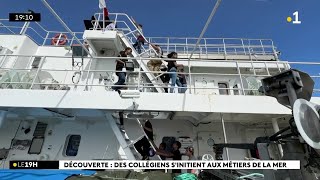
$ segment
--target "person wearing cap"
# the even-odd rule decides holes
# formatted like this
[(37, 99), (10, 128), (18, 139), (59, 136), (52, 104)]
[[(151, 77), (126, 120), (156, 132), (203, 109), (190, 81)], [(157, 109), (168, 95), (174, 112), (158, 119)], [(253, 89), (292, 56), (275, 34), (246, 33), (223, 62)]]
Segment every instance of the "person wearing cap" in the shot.
[[(192, 160), (193, 161), (197, 160), (194, 155), (194, 148), (190, 146), (185, 148), (186, 149), (185, 154), (185, 155), (189, 157), (188, 161), (189, 160)], [(195, 169), (188, 169), (187, 172), (190, 173), (196, 174), (197, 170)]]

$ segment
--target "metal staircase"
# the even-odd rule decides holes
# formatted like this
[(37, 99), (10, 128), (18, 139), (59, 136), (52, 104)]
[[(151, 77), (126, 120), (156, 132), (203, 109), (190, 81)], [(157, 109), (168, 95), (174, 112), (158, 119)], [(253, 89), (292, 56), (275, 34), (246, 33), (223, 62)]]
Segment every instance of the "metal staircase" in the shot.
[[(125, 47), (129, 47), (133, 50), (132, 53), (133, 57), (135, 57), (135, 59), (132, 59), (138, 64), (140, 64), (141, 69), (146, 72), (150, 71), (147, 65), (144, 61), (139, 61), (139, 59), (137, 58), (141, 57), (141, 55), (151, 52), (155, 52), (155, 51), (150, 45), (150, 48), (148, 49), (144, 49), (146, 48), (142, 47), (142, 53), (140, 54), (133, 48), (132, 43), (127, 36), (129, 35), (127, 34), (126, 35), (122, 32), (117, 32), (118, 35), (122, 42), (122, 43)], [(150, 82), (156, 84), (155, 90), (158, 92), (164, 93), (165, 92), (163, 87), (159, 87), (160, 84), (164, 84), (163, 83), (160, 78), (155, 77), (153, 73), (145, 73)], [(134, 31), (133, 31), (130, 33), (129, 34), (134, 33)]]
[[(140, 128), (141, 128), (144, 135), (143, 136), (147, 138), (149, 143), (150, 143), (151, 146), (154, 151), (156, 152), (156, 149), (154, 145), (153, 141), (151, 141), (145, 132), (143, 126), (138, 118), (137, 120), (136, 118), (138, 125), (139, 123)], [(162, 161), (161, 157), (158, 155), (156, 155), (160, 161)]]
[[(134, 147), (134, 144), (138, 141), (144, 137), (146, 137), (154, 151), (156, 151), (156, 149), (153, 143), (148, 137), (144, 131), (143, 127), (138, 118), (137, 121), (142, 130), (143, 134), (136, 139), (135, 140), (131, 140), (127, 134), (125, 130), (126, 129), (121, 129), (120, 126), (116, 122), (117, 119), (113, 117), (111, 113), (105, 113), (105, 116), (120, 145), (123, 150), (125, 154), (125, 157), (121, 157), (124, 159), (127, 160), (141, 160), (141, 158), (140, 156)], [(158, 154), (157, 156), (161, 161), (161, 158)]]

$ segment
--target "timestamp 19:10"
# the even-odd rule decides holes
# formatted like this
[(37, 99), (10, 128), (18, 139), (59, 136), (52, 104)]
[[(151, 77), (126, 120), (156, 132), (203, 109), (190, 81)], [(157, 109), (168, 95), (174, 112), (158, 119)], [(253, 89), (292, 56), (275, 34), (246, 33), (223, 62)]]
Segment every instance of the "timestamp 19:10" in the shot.
[(30, 13), (32, 14), (28, 13), (9, 13), (9, 21), (39, 21), (41, 20), (41, 16), (40, 13)]

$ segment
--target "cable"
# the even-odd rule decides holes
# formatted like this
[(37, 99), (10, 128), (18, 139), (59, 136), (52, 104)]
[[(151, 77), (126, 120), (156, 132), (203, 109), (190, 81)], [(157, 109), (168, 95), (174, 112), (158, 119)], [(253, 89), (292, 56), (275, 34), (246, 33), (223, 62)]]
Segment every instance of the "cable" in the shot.
[[(189, 73), (191, 72), (190, 61), (190, 60), (192, 57), (202, 38), (208, 27), (208, 26), (210, 23), (219, 6), (221, 2), (221, 0), (217, 0), (217, 1), (205, 25), (197, 41), (196, 45), (195, 45), (193, 50), (188, 60)], [(191, 78), (189, 78), (189, 84), (192, 84)], [(191, 92), (191, 87), (190, 89), (190, 94)]]

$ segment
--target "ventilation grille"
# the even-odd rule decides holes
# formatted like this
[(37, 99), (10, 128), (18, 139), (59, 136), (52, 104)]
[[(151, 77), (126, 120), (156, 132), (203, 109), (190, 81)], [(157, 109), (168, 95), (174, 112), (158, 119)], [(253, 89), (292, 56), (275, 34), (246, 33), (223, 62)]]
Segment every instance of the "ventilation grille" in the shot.
[(48, 124), (44, 123), (38, 122), (35, 129), (33, 136), (36, 137), (44, 137), (46, 131), (47, 125)]

